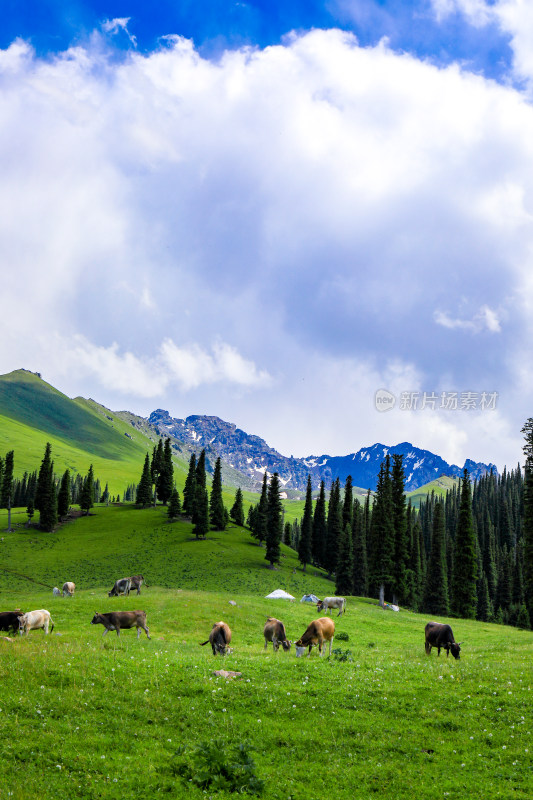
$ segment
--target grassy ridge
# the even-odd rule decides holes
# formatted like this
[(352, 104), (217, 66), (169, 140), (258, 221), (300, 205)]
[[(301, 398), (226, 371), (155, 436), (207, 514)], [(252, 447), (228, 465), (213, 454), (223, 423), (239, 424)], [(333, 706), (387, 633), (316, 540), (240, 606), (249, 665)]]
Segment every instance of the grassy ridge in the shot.
[[(402, 800), (427, 800), (448, 796), (478, 800), (531, 797), (531, 633), (477, 622), (454, 621), (455, 631), (464, 642), (462, 661), (425, 656), (423, 645), (424, 618), (407, 612), (394, 615), (360, 599), (349, 599), (347, 615), (335, 619), (337, 630), (350, 638), (335, 645), (351, 652), (349, 661), (263, 651), (262, 628), (267, 613), (284, 619), (290, 638), (298, 637), (315, 614), (313, 607), (245, 594), (234, 596), (238, 605), (230, 606), (228, 592), (179, 591), (152, 586), (139, 597), (108, 599), (104, 587), (78, 592), (73, 599), (53, 598), (50, 591), (2, 595), (2, 608), (20, 602), (23, 608), (49, 608), (57, 627), (47, 639), (40, 630), (10, 643), (0, 641), (0, 679), (2, 686), (0, 725), (0, 796), (12, 792), (13, 798), (122, 798), (128, 795), (229, 798), (230, 793), (201, 789), (179, 776), (181, 766), (188, 762), (197, 777), (194, 747), (217, 739), (220, 754), (247, 740), (254, 748), (255, 774), (266, 783), (262, 797), (275, 799), (319, 797), (362, 800), (375, 795)], [(102, 627), (89, 625), (95, 610), (106, 611), (116, 608), (145, 608), (153, 640), (136, 640), (133, 630), (102, 637)], [(224, 659), (213, 657), (209, 647), (199, 648), (214, 621), (227, 620), (233, 631), (234, 652)], [(229, 681), (213, 676), (214, 668), (242, 671), (242, 680)]]

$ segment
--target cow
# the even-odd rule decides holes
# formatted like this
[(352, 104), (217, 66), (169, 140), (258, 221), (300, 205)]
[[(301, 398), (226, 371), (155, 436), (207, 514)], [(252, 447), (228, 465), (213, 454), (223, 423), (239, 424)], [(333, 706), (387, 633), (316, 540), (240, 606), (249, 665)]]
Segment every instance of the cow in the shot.
[(287, 638), (283, 623), (279, 620), (269, 616), (264, 627), (264, 634), (265, 642), (264, 649), (267, 649), (268, 642), (272, 642), (274, 652), (279, 651), (279, 644), (281, 643), (284, 651), (289, 651), (292, 643)]
[(54, 623), (48, 610), (41, 609), (28, 612), (19, 617), (19, 629), (21, 635), (25, 634), (28, 635), (29, 631), (43, 629), (45, 634), (48, 634), (49, 630), (49, 626), (51, 622), (51, 626), (50, 633), (54, 628)]
[(449, 656), (450, 651), (456, 660), (460, 659), (460, 643), (456, 643), (454, 637), (453, 632), (450, 625), (431, 621), (426, 624), (425, 629), (425, 652), (430, 656), (432, 647), (437, 647), (439, 656), (441, 648), (446, 649), (447, 657)]
[(199, 645), (204, 646), (210, 642), (214, 656), (218, 653), (224, 656), (227, 652), (231, 652), (228, 646), (230, 644), (232, 635), (230, 628), (225, 622), (221, 621), (214, 624), (207, 640)]
[(323, 656), (323, 645), (324, 641), (329, 641), (329, 657), (331, 654), (332, 644), (335, 632), (335, 625), (333, 621), (330, 617), (322, 617), (310, 623), (303, 635), (295, 644), (296, 648), (296, 656), (299, 657), (303, 655), (307, 646), (309, 647), (308, 655), (310, 655), (312, 646), (318, 644), (320, 655)]
[(143, 583), (145, 583), (144, 577), (141, 575), (137, 575), (129, 577), (130, 585), (130, 590), (137, 589), (137, 595), (141, 594), (140, 590)]
[(62, 590), (63, 596), (68, 596), (72, 597), (74, 594), (75, 588), (75, 584), (72, 582), (65, 582), (63, 585)]
[(61, 596), (61, 592), (58, 587), (54, 587), (53, 590), (53, 595), (56, 596)]
[(19, 618), (23, 616), (23, 612), (19, 609), (14, 610), (16, 611), (10, 612), (0, 612), (0, 631), (5, 631), (7, 632), (11, 630), (15, 633), (20, 629)]
[(325, 597), (324, 600), (318, 600), (317, 607), (317, 611), (322, 611), (326, 612), (334, 608), (339, 609), (339, 613), (338, 616), (342, 615), (346, 609), (346, 602), (345, 598), (341, 597)]
[(131, 585), (130, 578), (123, 578), (116, 581), (112, 589), (108, 593), (108, 597), (117, 596), (121, 594), (127, 595), (129, 596)]
[(145, 632), (149, 640), (150, 639), (149, 630), (146, 623), (146, 612), (142, 610), (136, 610), (132, 611), (119, 611), (103, 613), (95, 612), (94, 616), (91, 621), (91, 625), (102, 624), (105, 629), (103, 635), (104, 636), (110, 631), (115, 630), (119, 637), (121, 629), (129, 629), (133, 627), (137, 627), (137, 640), (139, 637), (142, 628)]

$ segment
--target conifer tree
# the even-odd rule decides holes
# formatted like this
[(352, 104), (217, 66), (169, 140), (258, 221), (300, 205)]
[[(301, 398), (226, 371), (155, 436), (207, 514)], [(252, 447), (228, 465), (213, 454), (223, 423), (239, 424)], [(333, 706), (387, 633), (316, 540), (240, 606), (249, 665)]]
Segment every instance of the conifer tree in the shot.
[(348, 475), (345, 482), (342, 515), (342, 520), (343, 532), (347, 524), (352, 528), (353, 508), (353, 491), (352, 476)]
[(423, 607), (426, 613), (444, 616), (449, 613), (449, 605), (446, 562), (445, 527), (444, 510), (442, 502), (437, 502), (434, 509), (433, 520), (432, 544), (428, 562), (424, 594)]
[(30, 524), (35, 512), (34, 503), (33, 498), (30, 498), (28, 502), (28, 503), (26, 511), (28, 518), (26, 525), (28, 528)]
[(451, 597), (451, 611), (458, 616), (466, 618), (475, 618), (477, 606), (476, 584), (477, 576), (477, 562), (476, 545), (472, 515), (470, 478), (467, 470), (465, 468), (461, 484), (459, 512), (456, 534), (454, 556), (454, 570)]
[(234, 503), (230, 511), (230, 518), (234, 521), (236, 525), (240, 526), (244, 526), (244, 520), (243, 499), (242, 492), (239, 486), (236, 491)]
[(390, 460), (388, 455), (380, 468), (374, 504), (372, 512), (371, 529), (371, 546), (370, 583), (371, 589), (375, 594), (379, 594), (380, 605), (384, 604), (385, 591), (393, 585), (394, 579), (394, 551), (395, 545), (394, 522), (394, 514), (392, 498), (392, 490), (390, 474)]
[(35, 507), (40, 513), (46, 500), (50, 487), (52, 471), (51, 463), (51, 447), (50, 443), (46, 443), (44, 456), (39, 470), (34, 501)]
[(256, 507), (252, 531), (253, 536), (261, 543), (266, 540), (267, 532), (267, 519), (268, 497), (268, 491), (267, 476), (265, 471), (262, 485), (262, 489), (259, 502)]
[(407, 522), (405, 492), (405, 475), (403, 467), (403, 456), (399, 454), (393, 454), (393, 461), (391, 481), (392, 498), (394, 518), (394, 534), (395, 538), (394, 549), (394, 575), (393, 600), (396, 604), (405, 602), (408, 590), (408, 568), (409, 550), (407, 536)]
[(352, 590), (354, 595), (359, 596), (368, 596), (368, 571), (366, 541), (366, 532), (364, 522), (364, 512), (357, 500), (354, 505), (352, 538), (353, 542), (353, 571)]
[(42, 507), (40, 513), (39, 527), (48, 532), (52, 532), (57, 522), (57, 497), (56, 493), (53, 469), (54, 464), (51, 460), (50, 465), (48, 486), (43, 495)]
[(14, 489), (13, 484), (14, 460), (14, 451), (12, 450), (6, 453), (3, 469), (3, 475), (0, 498), (0, 508), (12, 509), (13, 504)]
[(144, 508), (146, 506), (151, 504), (152, 498), (152, 484), (150, 462), (148, 453), (146, 453), (142, 474), (137, 488), (136, 503)]
[(1, 498), (1, 494), (3, 482), (4, 464), (2, 457), (0, 457), (0, 496)]
[(422, 588), (422, 569), (420, 549), (420, 541), (421, 535), (419, 522), (416, 520), (414, 511), (409, 500), (406, 514), (407, 516), (407, 537), (409, 544), (408, 594), (407, 598), (407, 602), (414, 611), (418, 610), (421, 604)]
[(167, 504), (173, 491), (174, 481), (171, 444), (170, 437), (166, 437), (161, 458), (160, 469), (157, 484), (157, 495), (164, 505)]
[(312, 542), (312, 562), (320, 566), (324, 566), (324, 555), (326, 547), (327, 537), (326, 505), (324, 480), (322, 480), (320, 486), (319, 495), (315, 505), (313, 519)]
[(193, 510), (192, 521), (196, 525), (198, 513), (203, 514), (205, 509), (199, 510), (199, 503), (204, 503), (204, 493), (207, 493), (206, 468), (206, 456), (205, 449), (203, 449), (196, 463), (195, 478), (195, 506)]
[(353, 584), (353, 560), (352, 537), (352, 531), (351, 526), (347, 523), (344, 528), (339, 539), (338, 558), (335, 574), (335, 593), (338, 595), (351, 595)]
[(305, 573), (307, 564), (311, 562), (312, 556), (313, 509), (312, 500), (312, 487), (310, 474), (308, 476), (304, 512), (301, 524), (301, 532), (298, 549), (298, 557), (299, 561), (303, 566), (303, 570)]
[(192, 452), (189, 462), (189, 467), (183, 493), (183, 513), (192, 518), (194, 515), (195, 500), (196, 494), (196, 455)]
[(59, 518), (61, 519), (67, 516), (69, 509), (71, 500), (70, 485), (70, 473), (67, 468), (63, 474), (60, 487), (58, 494), (57, 508)]
[(208, 493), (206, 487), (197, 485), (196, 492), (195, 515), (195, 519), (193, 531), (197, 539), (205, 539), (209, 530), (209, 502)]
[(151, 479), (154, 486), (153, 498), (154, 506), (156, 506), (158, 495), (158, 487), (160, 475), (164, 470), (164, 456), (162, 439), (160, 438), (156, 447), (154, 445), (151, 464)]
[(279, 477), (276, 471), (271, 478), (268, 488), (267, 496), (266, 547), (265, 559), (270, 562), (270, 568), (273, 569), (275, 563), (279, 562), (281, 554), (280, 547), (283, 529), (282, 512), (282, 505), (280, 497), (280, 490)]
[(483, 574), (482, 578), (480, 590), (478, 594), (478, 602), (476, 618), (481, 621), (491, 621), (493, 614), (492, 604), (489, 595), (487, 576)]
[(282, 541), (282, 543), (290, 547), (292, 543), (291, 542), (291, 524), (290, 522), (286, 522), (284, 526)]
[(324, 556), (324, 567), (327, 571), (329, 576), (333, 574), (337, 566), (339, 546), (339, 541), (343, 531), (342, 524), (342, 508), (340, 500), (340, 482), (338, 478), (332, 483), (328, 508), (327, 525), (327, 535), (326, 550)]
[(82, 490), (80, 496), (79, 503), (80, 507), (85, 514), (88, 515), (90, 510), (94, 504), (94, 480), (93, 465), (91, 464), (83, 482)]
[(524, 548), (523, 564), (524, 592), (531, 625), (533, 622), (533, 418), (529, 418), (522, 429), (525, 441), (523, 448), (525, 456), (523, 500), (523, 526)]
[(220, 456), (216, 461), (213, 476), (210, 501), (210, 518), (213, 528), (218, 531), (225, 531), (226, 523), (226, 518), (223, 500), (222, 491), (221, 462)]
[(174, 487), (169, 500), (168, 507), (168, 512), (167, 512), (169, 520), (173, 520), (180, 516), (181, 512), (181, 506), (180, 497), (178, 492), (176, 488)]

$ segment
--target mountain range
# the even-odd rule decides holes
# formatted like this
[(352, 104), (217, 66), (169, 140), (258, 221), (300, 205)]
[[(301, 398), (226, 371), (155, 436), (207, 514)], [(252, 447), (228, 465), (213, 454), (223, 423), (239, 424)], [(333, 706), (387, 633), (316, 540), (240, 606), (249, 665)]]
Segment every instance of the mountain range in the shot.
[(438, 455), (405, 442), (392, 446), (374, 444), (349, 455), (341, 456), (322, 455), (297, 458), (284, 456), (271, 447), (260, 437), (246, 433), (235, 425), (214, 416), (191, 415), (185, 419), (172, 418), (167, 410), (157, 409), (150, 414), (148, 422), (158, 430), (160, 434), (170, 435), (196, 449), (206, 447), (206, 454), (212, 453), (245, 477), (249, 486), (257, 489), (265, 473), (278, 472), (282, 485), (287, 489), (304, 490), (309, 474), (315, 489), (323, 479), (328, 487), (338, 477), (342, 484), (351, 474), (353, 485), (365, 489), (375, 489), (380, 465), (388, 454), (402, 454), (403, 458), (406, 491), (414, 490), (442, 476), (458, 478), (466, 467), (473, 480), (492, 470), (497, 473), (496, 465), (476, 462), (467, 459), (462, 467), (448, 463)]

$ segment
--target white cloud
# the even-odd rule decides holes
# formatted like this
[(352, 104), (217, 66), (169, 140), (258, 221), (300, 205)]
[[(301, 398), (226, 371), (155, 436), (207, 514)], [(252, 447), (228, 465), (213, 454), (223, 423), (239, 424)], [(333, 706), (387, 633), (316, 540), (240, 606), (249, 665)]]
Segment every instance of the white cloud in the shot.
[(106, 20), (101, 24), (101, 28), (104, 33), (114, 35), (122, 31), (126, 34), (131, 43), (136, 47), (137, 45), (136, 37), (129, 32), (128, 27), (131, 17), (124, 17), (122, 18), (114, 18), (110, 20)]
[[(508, 349), (529, 331), (533, 292), (530, 270), (533, 247), (533, 110), (523, 94), (451, 66), (445, 70), (390, 51), (385, 43), (362, 49), (353, 37), (339, 31), (316, 31), (267, 49), (226, 52), (216, 64), (202, 58), (190, 42), (175, 36), (155, 53), (108, 53), (105, 35), (49, 60), (39, 58), (20, 40), (0, 54), (0, 257), (3, 266), (0, 370), (28, 366), (73, 393), (88, 393), (108, 405), (167, 404), (175, 414), (214, 412), (272, 440), (281, 450), (346, 452), (377, 439), (454, 443), (455, 450), (473, 446), (477, 423), (464, 416), (455, 421), (397, 415), (388, 435), (389, 415), (373, 416), (372, 403), (376, 388), (403, 391), (438, 387), (446, 377), (446, 388), (505, 387), (509, 398), (499, 413), (519, 430), (527, 399), (514, 402), (521, 383)], [(465, 360), (460, 336), (449, 336), (452, 328), (493, 336), (470, 336), (471, 357)], [(108, 33), (125, 29), (115, 20)]]

